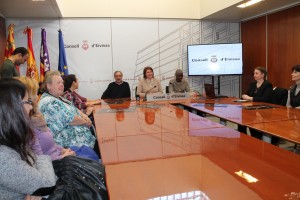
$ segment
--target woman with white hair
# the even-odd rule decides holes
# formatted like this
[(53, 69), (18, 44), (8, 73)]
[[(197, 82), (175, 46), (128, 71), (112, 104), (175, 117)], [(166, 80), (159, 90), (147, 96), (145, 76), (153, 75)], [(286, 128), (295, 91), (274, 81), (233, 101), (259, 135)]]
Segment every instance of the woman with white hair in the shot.
[(59, 72), (60, 71), (51, 71), (46, 74), (45, 81), (46, 92), (41, 96), (38, 107), (40, 111), (44, 116), (48, 126), (53, 133), (54, 139), (56, 143), (64, 147), (76, 146), (81, 147), (79, 146), (85, 145), (94, 148), (95, 142), (95, 138), (92, 134), (90, 130), (92, 123), (88, 116), (79, 110), (69, 101), (61, 97), (64, 92), (64, 87), (63, 80)]

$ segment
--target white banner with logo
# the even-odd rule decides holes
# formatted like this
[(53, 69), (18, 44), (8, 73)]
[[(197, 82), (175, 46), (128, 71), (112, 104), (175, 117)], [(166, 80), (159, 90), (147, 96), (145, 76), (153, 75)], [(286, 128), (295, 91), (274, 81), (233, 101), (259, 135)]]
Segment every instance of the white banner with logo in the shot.
[[(199, 91), (201, 94), (203, 80), (210, 77), (188, 77), (187, 72), (187, 61), (186, 46), (189, 44), (239, 42), (239, 24), (218, 23), (204, 22), (197, 20), (175, 20), (153, 19), (105, 19), (97, 18), (93, 19), (36, 20), (6, 19), (6, 25), (15, 24), (15, 41), (16, 47), (22, 46), (27, 47), (27, 38), (22, 32), (27, 25), (33, 29), (33, 45), (38, 71), (39, 69), (39, 57), (41, 41), (41, 28), (45, 28), (47, 35), (47, 43), (51, 69), (57, 70), (58, 62), (58, 30), (62, 29), (67, 59), (70, 74), (75, 74), (79, 80), (79, 94), (90, 99), (99, 99), (110, 82), (114, 81), (113, 72), (119, 70), (123, 72), (123, 79), (129, 83), (133, 96), (139, 79), (143, 77), (143, 68), (150, 65), (154, 70), (154, 74), (156, 78), (160, 79), (163, 89), (167, 86), (170, 79), (174, 78), (175, 71), (179, 68), (183, 70), (185, 77), (189, 81), (191, 89)], [(222, 86), (225, 90), (220, 92), (229, 96), (239, 96), (235, 94), (240, 92), (234, 88), (239, 88), (239, 77), (226, 76), (222, 81)], [(25, 75), (26, 69), (24, 64), (21, 68), (21, 75)], [(221, 34), (217, 41), (214, 36), (217, 32), (229, 34)]]

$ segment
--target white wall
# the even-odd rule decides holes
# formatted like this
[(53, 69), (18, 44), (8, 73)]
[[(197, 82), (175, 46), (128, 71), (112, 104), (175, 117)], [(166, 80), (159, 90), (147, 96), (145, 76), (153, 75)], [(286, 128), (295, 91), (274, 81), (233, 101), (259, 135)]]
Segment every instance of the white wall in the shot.
[[(61, 28), (64, 36), (64, 42), (66, 47), (66, 52), (69, 69), (69, 73), (76, 74), (80, 82), (78, 93), (92, 99), (99, 98), (107, 86), (109, 82), (113, 81), (113, 72), (116, 70), (122, 70), (124, 75), (124, 80), (128, 81), (132, 90), (134, 90), (138, 80), (142, 75), (142, 70), (145, 66), (149, 65), (154, 68), (155, 76), (161, 80), (163, 88), (167, 85), (169, 80), (173, 77), (175, 70), (179, 68), (183, 70), (186, 77), (189, 81), (192, 88), (202, 93), (202, 83), (204, 78), (207, 81), (212, 79), (209, 77), (187, 77), (187, 56), (186, 47), (188, 44), (229, 43), (239, 42), (239, 24), (235, 23), (217, 23), (195, 20), (139, 19), (123, 19), (94, 18), (90, 19), (41, 20), (30, 20), (6, 19), (7, 26), (11, 23), (15, 23), (15, 41), (16, 47), (21, 46), (27, 47), (27, 37), (23, 34), (23, 30), (27, 25), (33, 29), (33, 46), (38, 68), (39, 68), (39, 60), (41, 33), (41, 28), (45, 28), (47, 35), (47, 42), (50, 58), (51, 69), (57, 70), (58, 60), (58, 29)], [(223, 76), (221, 79), (221, 93), (232, 96), (239, 96), (239, 76)], [(26, 68), (21, 66), (21, 74), (25, 75)], [(88, 48), (84, 50), (83, 45), (88, 46)], [(69, 48), (73, 46), (79, 48)]]

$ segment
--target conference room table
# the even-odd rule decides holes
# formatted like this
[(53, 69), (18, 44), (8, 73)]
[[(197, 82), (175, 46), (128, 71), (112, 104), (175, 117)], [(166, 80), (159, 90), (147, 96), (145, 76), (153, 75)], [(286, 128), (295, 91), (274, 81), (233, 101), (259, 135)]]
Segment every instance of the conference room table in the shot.
[(171, 105), (172, 102), (144, 103), (137, 103), (133, 101), (112, 101), (103, 103), (95, 111), (94, 116), (97, 132), (97, 137), (100, 148), (102, 160), (106, 170), (106, 179), (109, 196), (111, 200), (120, 199), (160, 199), (268, 199), (298, 199), (300, 195), (300, 156), (259, 140), (187, 111)]
[[(211, 115), (219, 118), (224, 121), (229, 121), (233, 123), (255, 129), (261, 131), (270, 135), (278, 137), (296, 144), (300, 144), (300, 131), (299, 127), (300, 119), (300, 110), (295, 108), (289, 108), (289, 107), (259, 102), (234, 102), (237, 98), (221, 98), (217, 99), (199, 100), (196, 99), (182, 102), (179, 104), (190, 110), (195, 111), (202, 113)], [(260, 106), (264, 106), (267, 108), (260, 108)]]

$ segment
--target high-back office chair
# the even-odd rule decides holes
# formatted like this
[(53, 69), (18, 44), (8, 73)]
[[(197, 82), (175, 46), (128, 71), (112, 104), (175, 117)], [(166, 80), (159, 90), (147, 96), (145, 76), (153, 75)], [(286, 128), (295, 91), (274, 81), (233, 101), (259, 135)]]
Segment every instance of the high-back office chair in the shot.
[(288, 94), (288, 90), (284, 88), (277, 87), (273, 90), (273, 94), (271, 103), (279, 105), (281, 105), (285, 106), (287, 102)]
[(166, 86), (166, 92), (168, 95), (169, 91), (169, 86)]
[[(279, 105), (285, 106), (287, 101), (288, 95), (288, 90), (284, 88), (277, 87), (276, 86), (273, 90), (272, 100), (271, 103)], [(277, 137), (272, 136), (271, 139), (271, 143), (274, 145), (278, 145), (278, 144), (280, 141), (281, 140)]]

